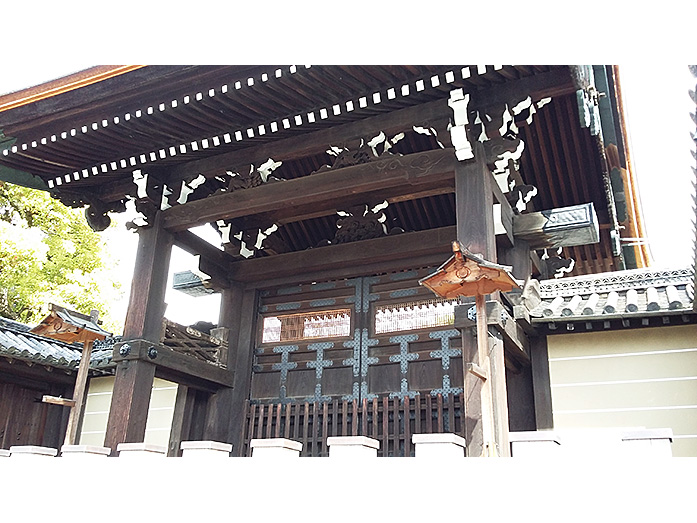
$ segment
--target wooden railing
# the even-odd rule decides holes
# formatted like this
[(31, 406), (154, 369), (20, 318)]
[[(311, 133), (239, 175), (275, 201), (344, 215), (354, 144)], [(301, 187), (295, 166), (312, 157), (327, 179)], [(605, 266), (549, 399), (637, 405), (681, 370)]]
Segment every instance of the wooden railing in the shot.
[(426, 395), (403, 399), (384, 397), (359, 402), (335, 399), (327, 402), (269, 403), (246, 403), (243, 457), (252, 454), (248, 443), (255, 438), (287, 438), (303, 443), (302, 456), (328, 456), (327, 437), (359, 435), (371, 437), (381, 442), (378, 456), (414, 456), (414, 449), (411, 439), (412, 434), (445, 433), (454, 433), (464, 437), (463, 414), (463, 394), (445, 396), (439, 395), (435, 396)]
[(190, 326), (184, 326), (163, 318), (161, 343), (177, 352), (189, 355), (198, 359), (223, 367), (227, 367), (228, 351), (228, 328), (214, 328), (209, 334), (198, 330)]

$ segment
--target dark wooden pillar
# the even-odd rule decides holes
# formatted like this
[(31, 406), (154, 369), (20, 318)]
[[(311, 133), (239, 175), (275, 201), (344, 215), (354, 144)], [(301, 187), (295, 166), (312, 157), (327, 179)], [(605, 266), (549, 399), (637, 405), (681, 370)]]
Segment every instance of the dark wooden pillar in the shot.
[(105, 439), (105, 446), (110, 447), (113, 453), (119, 443), (128, 442), (142, 442), (144, 438), (150, 398), (156, 365), (147, 362), (136, 360), (126, 360), (118, 363)]
[[(235, 284), (230, 288), (222, 291), (219, 319), (219, 326), (227, 329), (228, 341), (227, 370), (232, 373), (236, 372), (236, 363), (238, 340), (242, 315), (242, 304), (244, 292), (240, 284)], [(204, 433), (204, 439), (225, 442), (234, 444), (228, 427), (230, 414), (233, 408), (234, 388), (223, 388), (211, 395), (208, 404)]]
[[(158, 212), (151, 226), (139, 230), (139, 240), (131, 288), (130, 300), (124, 328), (124, 340), (145, 339), (157, 344), (160, 340), (165, 304), (164, 300), (173, 241), (172, 235), (161, 226), (160, 215)], [(111, 447), (113, 453), (118, 444), (124, 442), (143, 442), (149, 404), (156, 365), (152, 363), (140, 360), (127, 360), (117, 363), (113, 393), (105, 440), (105, 446)]]
[(234, 367), (235, 373), (233, 390), (230, 399), (230, 405), (228, 430), (229, 440), (233, 445), (232, 456), (241, 456), (244, 442), (245, 406), (245, 401), (249, 398), (251, 383), (253, 356), (256, 337), (257, 303), (257, 289), (248, 289), (241, 294), (239, 330), (235, 337), (236, 341), (234, 360)]
[(549, 370), (548, 347), (546, 336), (531, 338), (530, 348), (531, 356), (532, 376), (535, 410), (536, 425), (538, 430), (553, 428), (553, 415), (551, 391), (551, 384)]
[(181, 442), (197, 439), (195, 434), (192, 433), (192, 422), (196, 401), (197, 391), (185, 385), (179, 384), (177, 390), (168, 446), (168, 456), (181, 456)]
[[(508, 444), (508, 418), (503, 341), (500, 335), (494, 336), (488, 332), (488, 354), (483, 354), (479, 349), (475, 332), (465, 329), (463, 333), (463, 363), (466, 421), (466, 433), (469, 437), (467, 456), (478, 456), (495, 452), (499, 455), (509, 455)], [(488, 167), (482, 143), (476, 142), (473, 147), (475, 158), (457, 163), (455, 169), (455, 186), (458, 241), (471, 252), (482, 255), (487, 261), (497, 262), (493, 209), (494, 199), (492, 185), (495, 181)], [(467, 363), (473, 363), (486, 371), (486, 379), (467, 370)], [(496, 447), (496, 449), (486, 449), (487, 445)]]
[[(533, 378), (530, 366), (526, 366), (521, 363), (518, 371), (512, 371), (507, 368), (506, 375), (506, 382), (508, 397), (509, 421), (509, 430), (514, 431), (527, 431), (536, 430), (535, 407), (533, 389)], [(516, 239), (514, 245), (502, 249), (500, 253), (501, 264), (512, 266), (512, 273), (515, 278), (527, 282), (532, 274), (532, 263), (529, 244), (526, 240)], [(519, 305), (522, 289), (506, 293), (510, 300), (515, 304)]]
[(494, 225), (493, 208), (494, 201), (492, 189), (493, 177), (486, 163), (486, 157), (482, 146), (478, 141), (475, 145), (475, 159), (455, 163), (455, 187), (457, 230), (457, 239), (465, 247), (473, 253), (482, 255), (486, 260), (493, 262), (497, 261)]
[(146, 339), (155, 343), (160, 343), (162, 321), (165, 310), (165, 296), (173, 239), (172, 235), (161, 226), (160, 212), (158, 213), (151, 227), (139, 229), (139, 240), (131, 288), (129, 304), (125, 322), (123, 336), (125, 340), (132, 339)]

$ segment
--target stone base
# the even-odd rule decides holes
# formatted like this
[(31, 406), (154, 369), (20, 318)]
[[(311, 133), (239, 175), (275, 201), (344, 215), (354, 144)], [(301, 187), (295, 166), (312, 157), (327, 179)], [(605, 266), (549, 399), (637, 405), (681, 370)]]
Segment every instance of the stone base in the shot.
[(185, 441), (180, 444), (182, 452), (182, 457), (213, 458), (222, 458), (229, 457), (232, 449), (232, 444), (213, 441)]
[(415, 457), (437, 459), (450, 458), (461, 458), (465, 457), (466, 442), (464, 438), (455, 434), (449, 433), (441, 433), (439, 434), (414, 434), (411, 439), (415, 446)]
[(166, 457), (167, 453), (167, 448), (163, 446), (143, 443), (121, 443), (117, 445), (118, 456), (130, 458), (132, 457), (139, 458)]
[(111, 449), (107, 447), (83, 445), (63, 445), (61, 448), (61, 457), (108, 457), (111, 453)]
[(26, 445), (21, 445), (19, 446), (11, 446), (9, 450), (11, 457), (54, 457), (58, 454), (58, 450), (54, 448)]
[(273, 458), (299, 457), (303, 447), (302, 443), (283, 438), (270, 438), (268, 439), (252, 439), (250, 442), (250, 447), (252, 450), (252, 457)]
[(327, 438), (327, 444), (329, 448), (329, 457), (332, 458), (336, 457), (341, 458), (373, 458), (377, 457), (377, 452), (381, 443), (377, 440), (363, 436), (340, 436), (338, 437), (331, 437)]

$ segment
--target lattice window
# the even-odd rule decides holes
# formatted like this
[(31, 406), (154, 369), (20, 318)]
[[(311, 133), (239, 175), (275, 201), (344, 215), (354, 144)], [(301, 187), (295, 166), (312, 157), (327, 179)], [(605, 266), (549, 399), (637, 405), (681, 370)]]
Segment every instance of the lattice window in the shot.
[(387, 305), (377, 306), (375, 310), (375, 334), (380, 334), (403, 331), (431, 328), (450, 325), (454, 324), (454, 307), (458, 304), (458, 300), (445, 300), (431, 299), (427, 300), (400, 303)]
[(269, 343), (298, 340), (351, 336), (351, 313), (350, 308), (330, 311), (301, 313), (289, 315), (268, 316), (263, 319), (263, 330), (262, 343)]

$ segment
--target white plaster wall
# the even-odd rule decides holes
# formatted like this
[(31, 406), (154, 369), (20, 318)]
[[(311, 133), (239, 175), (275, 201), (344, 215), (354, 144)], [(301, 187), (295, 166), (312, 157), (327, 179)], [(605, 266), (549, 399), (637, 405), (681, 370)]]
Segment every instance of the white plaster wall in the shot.
[[(91, 378), (88, 391), (81, 435), (79, 444), (101, 446), (104, 442), (114, 382), (114, 376)], [(145, 435), (145, 443), (156, 445), (168, 446), (169, 439), (177, 390), (177, 384), (155, 377), (151, 395)]]
[(674, 456), (697, 456), (697, 325), (555, 335), (549, 337), (549, 356), (555, 429), (636, 427), (653, 428), (672, 428), (674, 435), (672, 448)]

